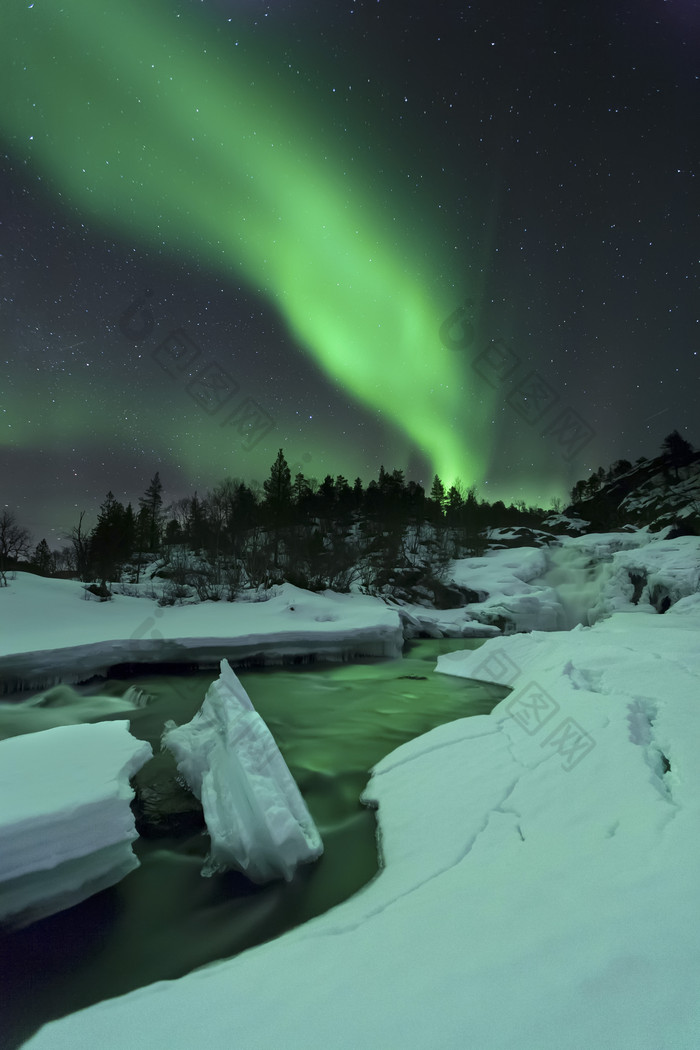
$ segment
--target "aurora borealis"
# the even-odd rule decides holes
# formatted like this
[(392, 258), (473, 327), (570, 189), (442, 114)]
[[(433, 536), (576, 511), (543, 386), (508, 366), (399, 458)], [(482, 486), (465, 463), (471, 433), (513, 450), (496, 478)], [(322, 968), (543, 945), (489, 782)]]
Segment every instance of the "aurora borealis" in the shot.
[[(506, 499), (547, 500), (604, 461), (647, 454), (657, 435), (690, 426), (698, 413), (697, 192), (689, 101), (697, 95), (697, 22), (682, 4), (624, 13), (601, 1), (572, 11), (546, 0), (533, 10), (376, 3), (317, 10), (307, 3), (66, 3), (13, 4), (0, 39), (3, 181), (2, 338), (8, 370), (2, 405), (2, 496), (33, 531), (59, 538), (82, 507), (94, 508), (110, 487), (119, 498), (134, 499), (158, 469), (172, 499), (231, 475), (262, 480), (279, 446), (306, 475), (375, 476), (381, 462), (429, 486), (433, 471)], [(271, 423), (263, 439), (249, 448), (227, 421), (249, 405), (256, 405)], [(147, 337), (130, 339), (119, 320), (145, 290), (153, 324)], [(553, 437), (561, 418), (578, 419), (584, 439), (565, 450)], [(493, 345), (507, 348), (500, 372), (483, 364)], [(451, 342), (443, 325), (453, 311), (463, 321)], [(177, 331), (184, 349), (164, 358)]]

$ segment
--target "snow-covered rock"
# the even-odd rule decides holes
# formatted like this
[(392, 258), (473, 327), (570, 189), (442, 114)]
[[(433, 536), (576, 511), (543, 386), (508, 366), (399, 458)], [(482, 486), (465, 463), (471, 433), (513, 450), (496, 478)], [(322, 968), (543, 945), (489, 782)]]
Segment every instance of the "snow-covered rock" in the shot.
[(488, 551), (484, 556), (459, 559), (451, 564), (450, 576), (460, 585), (471, 588), (480, 594), (481, 602), (466, 605), (466, 613), (485, 624), (494, 626), (506, 633), (536, 629), (556, 629), (560, 624), (560, 604), (554, 592), (542, 582), (549, 563), (546, 549), (529, 547)]
[(678, 599), (695, 592), (700, 585), (700, 537), (688, 536), (673, 539), (641, 529), (631, 532), (590, 534), (578, 537), (562, 537), (559, 543), (545, 549), (524, 547), (513, 549), (489, 551), (485, 556), (455, 560), (451, 566), (451, 577), (459, 584), (476, 590), (482, 597), (481, 602), (469, 604), (461, 611), (462, 618), (470, 618), (498, 627), (503, 633), (562, 630), (580, 623), (589, 625), (615, 612), (652, 607), (662, 613)]
[(323, 851), (321, 838), (296, 784), (268, 728), (253, 706), (246, 692), (226, 660), (222, 660), (220, 677), (209, 688), (202, 706), (190, 723), (177, 728), (170, 722), (163, 736), (163, 743), (175, 756), (178, 768), (193, 792), (201, 800), (212, 849), (202, 874), (233, 868), (242, 872), (254, 882), (263, 883), (280, 877), (290, 881), (298, 865), (317, 859)]
[(130, 807), (133, 792), (128, 781), (152, 755), (150, 745), (131, 736), (127, 720), (59, 727), (14, 737), (0, 742), (0, 923), (21, 926), (71, 906), (118, 881), (139, 863), (130, 845), (137, 835)]

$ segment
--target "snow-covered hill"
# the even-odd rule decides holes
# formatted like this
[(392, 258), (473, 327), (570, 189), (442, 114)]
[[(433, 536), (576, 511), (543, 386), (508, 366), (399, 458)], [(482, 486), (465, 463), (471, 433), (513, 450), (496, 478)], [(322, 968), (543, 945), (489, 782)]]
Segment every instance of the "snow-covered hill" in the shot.
[(593, 527), (647, 526), (656, 531), (668, 526), (678, 525), (692, 532), (700, 532), (700, 454), (696, 454), (691, 462), (676, 469), (670, 466), (665, 458), (661, 456), (651, 459), (642, 459), (628, 470), (612, 479), (602, 483), (598, 491), (567, 509), (566, 516), (580, 518), (592, 523)]

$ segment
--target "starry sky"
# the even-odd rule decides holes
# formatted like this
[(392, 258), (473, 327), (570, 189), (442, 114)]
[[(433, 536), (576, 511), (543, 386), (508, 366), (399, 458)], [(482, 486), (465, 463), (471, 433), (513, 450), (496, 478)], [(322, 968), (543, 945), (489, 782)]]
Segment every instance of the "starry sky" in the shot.
[(434, 473), (476, 487), (480, 496), (547, 504), (601, 464), (656, 454), (664, 436), (676, 428), (696, 446), (700, 371), (698, 112), (700, 77), (700, 5), (690, 0), (479, 2), (191, 0), (35, 2), (12, 4), (0, 41), (0, 350), (0, 501), (39, 539), (59, 548), (83, 509), (90, 525), (107, 491), (134, 503), (158, 470), (167, 501), (207, 489), (226, 476), (263, 481), (280, 446), (295, 474), (375, 478), (381, 464), (429, 487)]

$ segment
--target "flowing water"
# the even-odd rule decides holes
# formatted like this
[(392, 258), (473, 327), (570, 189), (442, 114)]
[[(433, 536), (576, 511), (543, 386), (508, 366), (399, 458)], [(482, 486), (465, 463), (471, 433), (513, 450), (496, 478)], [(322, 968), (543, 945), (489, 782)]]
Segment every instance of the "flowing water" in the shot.
[(140, 823), (141, 836), (133, 845), (142, 865), (116, 885), (73, 908), (0, 938), (0, 1048), (12, 1050), (46, 1021), (157, 980), (177, 978), (202, 965), (237, 954), (323, 912), (360, 889), (377, 873), (375, 813), (358, 802), (372, 765), (402, 743), (441, 724), (469, 715), (487, 713), (509, 690), (433, 673), (439, 653), (480, 646), (480, 640), (432, 639), (413, 642), (402, 660), (374, 661), (291, 670), (274, 668), (239, 672), (240, 679), (270, 729), (301, 790), (325, 843), (321, 860), (299, 870), (292, 882), (254, 886), (236, 872), (204, 879), (199, 872), (209, 844), (197, 805), (176, 785), (173, 759), (158, 748), (164, 721), (171, 718), (181, 725), (195, 715), (214, 676), (211, 672), (182, 675), (145, 674), (128, 680), (92, 682), (86, 693), (119, 696), (132, 684), (153, 698), (130, 717), (133, 734), (152, 743), (156, 756), (134, 778), (141, 798), (154, 798), (161, 821)]
[(612, 564), (594, 557), (585, 549), (566, 547), (553, 548), (548, 551), (549, 569), (538, 583), (551, 587), (555, 593), (561, 609), (557, 630), (568, 630), (580, 624), (590, 626), (605, 612), (602, 603), (605, 586), (612, 573)]

